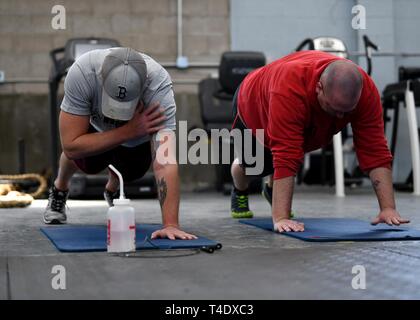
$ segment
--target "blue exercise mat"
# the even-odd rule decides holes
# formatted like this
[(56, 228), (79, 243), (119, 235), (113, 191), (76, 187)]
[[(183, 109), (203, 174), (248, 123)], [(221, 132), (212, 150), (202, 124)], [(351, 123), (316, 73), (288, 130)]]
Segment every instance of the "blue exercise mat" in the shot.
[[(107, 230), (106, 226), (52, 226), (40, 228), (41, 230), (53, 243), (59, 251), (66, 252), (82, 252), (107, 251)], [(160, 224), (142, 224), (136, 226), (136, 247), (138, 250), (153, 249), (176, 249), (195, 248), (204, 250), (210, 252), (222, 248), (221, 244), (203, 237), (199, 237), (195, 240), (188, 240), (150, 239), (152, 233), (162, 227)]]
[[(420, 231), (405, 227), (391, 226), (384, 224), (372, 225), (368, 222), (356, 219), (338, 218), (300, 218), (295, 220), (305, 224), (305, 231), (301, 232), (283, 232), (281, 234), (306, 241), (321, 242), (350, 241), (390, 241), (413, 240), (420, 240)], [(257, 218), (255, 219), (240, 220), (241, 223), (264, 229), (269, 231), (273, 231), (272, 218)]]

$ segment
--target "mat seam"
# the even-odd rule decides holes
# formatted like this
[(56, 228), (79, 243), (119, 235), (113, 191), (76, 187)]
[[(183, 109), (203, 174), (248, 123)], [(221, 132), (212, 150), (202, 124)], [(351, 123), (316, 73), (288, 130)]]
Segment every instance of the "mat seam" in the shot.
[(12, 300), (11, 287), (10, 276), (9, 261), (9, 257), (6, 257), (6, 288), (7, 286), (6, 292), (6, 296), (7, 300)]
[(408, 254), (401, 252), (395, 251), (391, 249), (381, 248), (377, 247), (379, 248), (374, 248), (376, 249), (397, 254), (412, 258), (419, 260), (420, 260), (420, 257), (418, 256), (413, 256), (415, 255)]

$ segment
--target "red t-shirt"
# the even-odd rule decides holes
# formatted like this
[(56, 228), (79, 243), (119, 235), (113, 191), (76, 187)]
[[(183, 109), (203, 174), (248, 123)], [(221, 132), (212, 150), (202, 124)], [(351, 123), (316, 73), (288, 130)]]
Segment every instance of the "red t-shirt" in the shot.
[(331, 142), (333, 135), (341, 131), (347, 124), (351, 123), (355, 148), (361, 169), (366, 172), (379, 167), (391, 168), (392, 157), (385, 137), (380, 96), (372, 79), (359, 67), (361, 73), (363, 77), (363, 90), (358, 104), (353, 112), (340, 119), (331, 116), (321, 109), (317, 99), (316, 85), (323, 71), (329, 63), (342, 58), (320, 51), (301, 51), (286, 56), (252, 72), (242, 82), (238, 96), (238, 111), (241, 119), (247, 127), (252, 130), (255, 136), (255, 129), (264, 129), (264, 145), (271, 150), (273, 156), (274, 174), (274, 180), (295, 175), (303, 161), (304, 153), (321, 148)]

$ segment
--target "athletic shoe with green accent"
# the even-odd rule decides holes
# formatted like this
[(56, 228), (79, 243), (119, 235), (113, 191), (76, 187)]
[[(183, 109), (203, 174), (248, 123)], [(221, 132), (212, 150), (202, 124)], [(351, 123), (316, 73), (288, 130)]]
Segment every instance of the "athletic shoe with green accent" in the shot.
[[(264, 183), (263, 189), (262, 191), (262, 195), (269, 203), (271, 207), (272, 205), (272, 198), (273, 188), (269, 187), (267, 183)], [(294, 218), (295, 214), (294, 216), (293, 210), (290, 214), (290, 218)]]
[(232, 218), (238, 219), (241, 218), (252, 218), (253, 216), (253, 212), (249, 209), (248, 200), (248, 195), (247, 191), (243, 192), (242, 190), (242, 192), (234, 188), (233, 187), (231, 194), (231, 214)]

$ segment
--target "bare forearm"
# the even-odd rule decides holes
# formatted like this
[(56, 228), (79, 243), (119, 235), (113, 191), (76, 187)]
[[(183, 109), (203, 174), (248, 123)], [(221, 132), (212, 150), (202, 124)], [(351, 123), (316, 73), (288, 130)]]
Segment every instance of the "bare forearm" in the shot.
[(179, 206), (180, 198), (179, 185), (178, 164), (172, 164), (160, 165), (156, 163), (156, 159), (153, 166), (154, 168), (154, 172), (157, 183), (159, 200), (162, 212), (162, 221), (164, 226), (178, 226), (179, 224), (178, 215), (179, 217)]
[(77, 159), (102, 153), (114, 148), (124, 143), (130, 139), (129, 127), (123, 126), (112, 130), (102, 132), (90, 133), (82, 135), (66, 145), (63, 145), (63, 149), (68, 158), (73, 159)]
[(275, 180), (274, 179), (273, 188), (273, 195), (272, 212), (272, 216), (274, 223), (280, 220), (285, 219), (289, 219), (291, 210), (293, 193), (294, 185), (294, 176), (284, 178)]
[(395, 203), (393, 187), (392, 178), (392, 171), (386, 168), (377, 168), (370, 171), (369, 175), (378, 200), (379, 205), (381, 210), (387, 209), (388, 208), (395, 209)]

